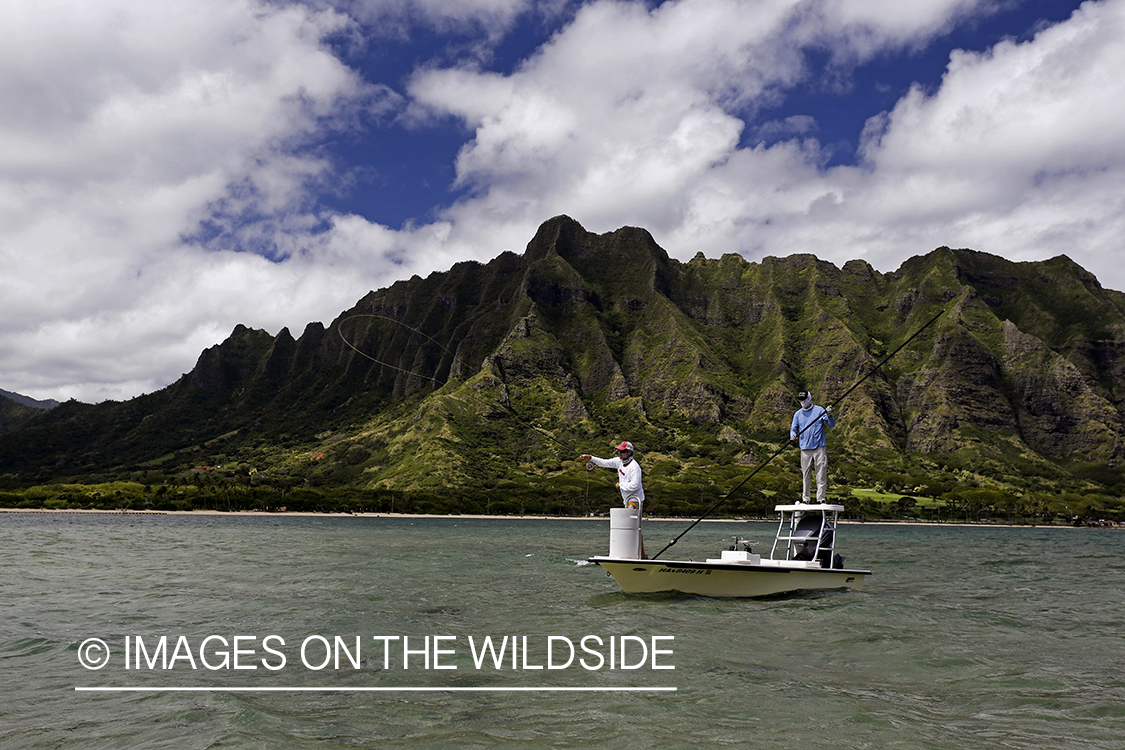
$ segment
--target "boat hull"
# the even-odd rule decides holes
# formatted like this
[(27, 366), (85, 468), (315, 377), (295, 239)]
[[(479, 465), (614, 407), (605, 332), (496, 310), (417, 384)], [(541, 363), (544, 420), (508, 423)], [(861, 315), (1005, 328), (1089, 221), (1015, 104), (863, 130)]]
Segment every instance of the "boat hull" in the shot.
[(849, 589), (862, 590), (865, 578), (871, 571), (846, 569), (832, 569), (779, 564), (757, 564), (629, 559), (596, 556), (589, 559), (604, 568), (627, 593), (651, 593), (675, 591), (690, 594), (718, 597), (759, 597), (804, 590)]

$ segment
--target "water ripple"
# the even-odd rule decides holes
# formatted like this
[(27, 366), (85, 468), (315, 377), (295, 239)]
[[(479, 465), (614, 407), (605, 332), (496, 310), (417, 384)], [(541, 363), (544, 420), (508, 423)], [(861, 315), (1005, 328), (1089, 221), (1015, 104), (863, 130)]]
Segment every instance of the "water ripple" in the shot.
[[(849, 562), (875, 570), (864, 592), (826, 592), (749, 600), (710, 599), (679, 594), (626, 595), (585, 557), (606, 551), (606, 523), (582, 521), (293, 517), (0, 514), (0, 656), (7, 693), (0, 709), (0, 748), (623, 748), (744, 747), (788, 749), (809, 743), (842, 748), (1077, 750), (1120, 748), (1125, 729), (1125, 595), (1125, 534), (1099, 530), (923, 527), (850, 525), (840, 534)], [(674, 671), (476, 669), (463, 651), (448, 659), (458, 667), (444, 672), (403, 670), (368, 652), (360, 668), (209, 673), (202, 669), (86, 671), (78, 665), (79, 643), (98, 636), (119, 656), (126, 635), (261, 635), (273, 632), (295, 643), (312, 634), (410, 637), (415, 644), (428, 636), (530, 636), (674, 636)], [(135, 683), (152, 685), (439, 686), (458, 687), (671, 685), (676, 693), (74, 693), (75, 685)], [(734, 535), (768, 537), (773, 525), (705, 524), (677, 546), (683, 557), (711, 556)]]

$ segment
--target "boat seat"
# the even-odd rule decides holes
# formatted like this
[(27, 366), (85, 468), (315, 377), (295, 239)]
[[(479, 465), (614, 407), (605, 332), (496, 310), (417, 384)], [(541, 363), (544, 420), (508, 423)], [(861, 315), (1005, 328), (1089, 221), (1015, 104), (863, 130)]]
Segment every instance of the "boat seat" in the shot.
[(805, 541), (819, 537), (822, 528), (823, 520), (823, 515), (819, 514), (808, 515), (802, 518), (797, 524), (792, 533), (793, 539), (800, 539)]
[(818, 514), (803, 516), (791, 533), (795, 560), (812, 560), (816, 550), (817, 542), (821, 535), (824, 518), (822, 514)]

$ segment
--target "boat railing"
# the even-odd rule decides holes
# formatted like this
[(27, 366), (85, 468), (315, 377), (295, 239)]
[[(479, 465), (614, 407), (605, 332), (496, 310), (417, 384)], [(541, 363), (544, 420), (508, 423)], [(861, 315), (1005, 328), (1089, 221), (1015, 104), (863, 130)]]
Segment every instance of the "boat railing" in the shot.
[(822, 504), (796, 504), (792, 505), (781, 505), (774, 507), (780, 514), (779, 525), (770, 557), (776, 560), (816, 561), (824, 568), (833, 568), (835, 538), (839, 512), (843, 511), (843, 506)]

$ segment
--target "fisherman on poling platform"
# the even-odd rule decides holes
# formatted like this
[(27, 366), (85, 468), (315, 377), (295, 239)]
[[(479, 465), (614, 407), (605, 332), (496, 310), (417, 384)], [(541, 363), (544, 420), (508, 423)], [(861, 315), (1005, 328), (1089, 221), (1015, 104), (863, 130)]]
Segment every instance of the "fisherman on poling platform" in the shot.
[(802, 490), (801, 503), (810, 504), (812, 479), (815, 471), (817, 503), (826, 503), (827, 487), (827, 444), (825, 427), (835, 427), (835, 419), (832, 414), (833, 406), (822, 407), (814, 404), (811, 392), (802, 389), (796, 397), (802, 406), (793, 415), (790, 431), (790, 441), (801, 449), (800, 462), (802, 478)]
[(617, 470), (618, 476), (617, 487), (621, 494), (625, 507), (643, 511), (644, 493), (642, 483), (642, 471), (640, 465), (634, 458), (634, 448), (631, 442), (624, 441), (615, 447), (619, 455), (613, 458), (605, 459), (596, 457), (589, 454), (581, 454), (580, 460), (592, 463), (599, 467)]
[[(644, 494), (641, 468), (634, 456), (634, 445), (628, 441), (624, 441), (615, 447), (619, 456), (605, 459), (586, 454), (580, 455), (579, 459), (603, 468), (614, 469), (618, 474), (616, 486), (620, 491), (625, 508), (637, 510), (639, 515), (643, 512)], [(640, 543), (642, 557), (646, 557), (644, 550), (643, 534)]]

